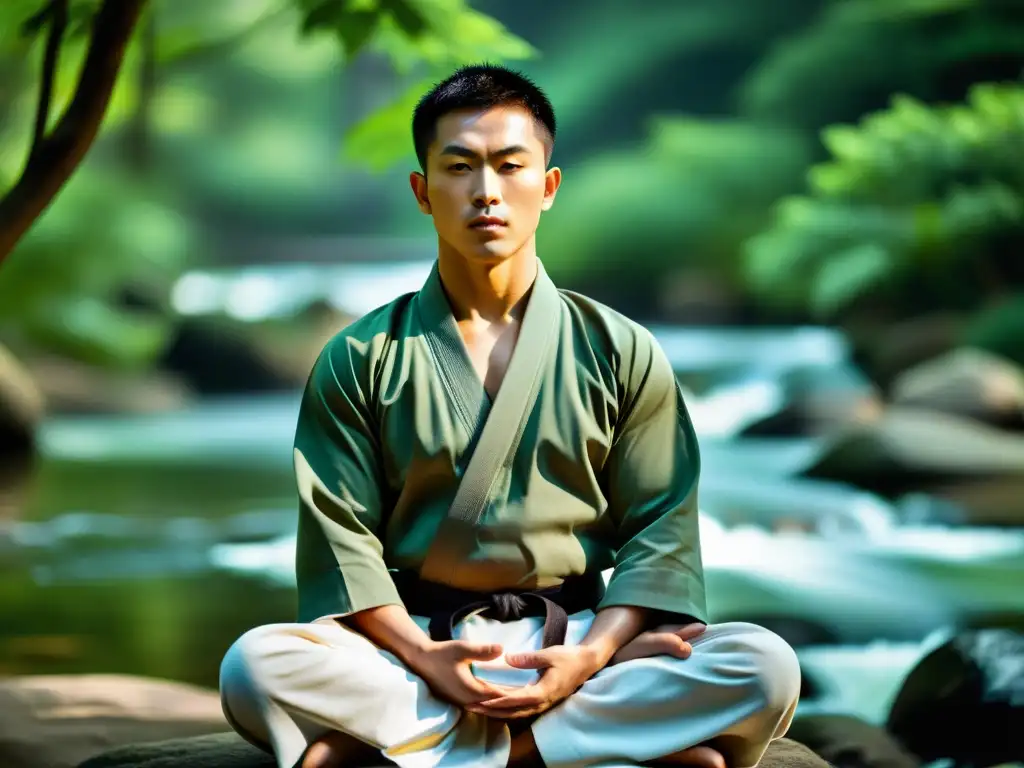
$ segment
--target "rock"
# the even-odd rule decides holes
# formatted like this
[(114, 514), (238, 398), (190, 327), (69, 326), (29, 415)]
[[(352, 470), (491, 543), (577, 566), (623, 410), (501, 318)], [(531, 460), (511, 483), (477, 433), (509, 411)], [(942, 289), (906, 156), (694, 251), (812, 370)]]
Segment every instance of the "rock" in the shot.
[(901, 405), (931, 409), (1014, 429), (1024, 428), (1024, 372), (1015, 364), (990, 353), (974, 349), (965, 348), (956, 350), (905, 371), (892, 384), (890, 395), (893, 402)]
[(842, 715), (811, 715), (797, 718), (791, 726), (788, 737), (806, 746), (835, 768), (917, 768), (921, 763), (911, 754), (887, 731), (855, 717)]
[(230, 729), (222, 713), (218, 693), (185, 684), (119, 675), (17, 676), (0, 680), (0, 764), (5, 768), (71, 768), (87, 758), (123, 745), (221, 732)]
[(1024, 634), (1010, 629), (985, 629), (960, 633), (924, 656), (907, 677), (890, 710), (886, 729), (923, 762), (951, 759), (958, 765), (981, 767), (1019, 760), (1024, 753)]
[(757, 768), (829, 768), (828, 763), (806, 746), (790, 738), (783, 738), (772, 743), (759, 763)]
[(921, 487), (923, 479), (943, 478), (948, 482), (958, 482), (967, 478), (1024, 475), (1024, 435), (1008, 432), (971, 420), (934, 411), (892, 406), (877, 421), (850, 425), (819, 443), (813, 457), (802, 467), (804, 476), (856, 484), (867, 490), (884, 493)]
[(0, 455), (29, 452), (33, 446), (35, 432), (44, 415), (45, 405), (44, 399), (33, 379), (26, 369), (4, 346), (0, 344)]
[(277, 768), (273, 757), (251, 745), (233, 732), (126, 746), (89, 759), (82, 763), (78, 768)]
[(170, 375), (151, 370), (138, 372), (113, 370), (75, 360), (47, 355), (38, 355), (25, 359), (25, 365), (36, 381), (52, 413), (148, 413), (166, 411), (181, 408), (193, 400), (193, 394), (182, 381)]
[(795, 366), (765, 379), (765, 383), (777, 387), (781, 397), (778, 409), (746, 426), (742, 433), (745, 437), (774, 437), (829, 434), (854, 424), (871, 424), (883, 415), (883, 405), (880, 392), (854, 365), (833, 365)]
[[(215, 735), (123, 747), (85, 761), (77, 768), (275, 768), (276, 764), (271, 756), (250, 745), (233, 732)], [(780, 739), (770, 745), (758, 768), (828, 768), (827, 764), (807, 747), (789, 739)], [(361, 768), (385, 768), (393, 763), (361, 764)]]
[(938, 511), (930, 517), (921, 516), (912, 522), (952, 525), (1016, 527), (1024, 526), (1024, 510), (1020, 502), (1024, 495), (1024, 475), (1004, 475), (992, 477), (971, 478), (957, 482), (937, 482), (933, 484), (922, 484), (921, 488), (948, 508), (945, 515)]
[(259, 349), (245, 335), (226, 322), (220, 324), (197, 318), (188, 318), (179, 322), (175, 335), (159, 361), (161, 369), (181, 378), (196, 392), (205, 396), (220, 396), (249, 392), (286, 391), (295, 387), (294, 381), (279, 372), (261, 356)]
[(892, 320), (884, 323), (878, 332), (871, 333), (867, 344), (868, 364), (875, 380), (888, 386), (901, 372), (948, 352), (956, 347), (964, 324), (963, 318), (950, 313), (934, 313), (916, 316), (905, 320)]

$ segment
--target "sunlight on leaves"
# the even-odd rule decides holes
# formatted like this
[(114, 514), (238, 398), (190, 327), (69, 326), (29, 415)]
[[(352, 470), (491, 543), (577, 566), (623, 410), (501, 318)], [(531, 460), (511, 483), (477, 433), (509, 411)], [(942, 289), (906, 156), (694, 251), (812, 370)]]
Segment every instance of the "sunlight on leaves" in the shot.
[(407, 88), (400, 97), (383, 108), (374, 111), (370, 116), (356, 124), (346, 135), (343, 145), (343, 158), (375, 171), (382, 171), (400, 160), (414, 158), (414, 152), (411, 134), (411, 116), (420, 98), (432, 85), (432, 81), (421, 81)]

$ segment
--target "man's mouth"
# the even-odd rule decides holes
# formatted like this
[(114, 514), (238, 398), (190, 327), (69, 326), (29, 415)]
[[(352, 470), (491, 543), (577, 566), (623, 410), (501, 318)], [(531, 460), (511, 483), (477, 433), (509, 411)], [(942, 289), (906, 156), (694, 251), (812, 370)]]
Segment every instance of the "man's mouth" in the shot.
[(506, 223), (502, 218), (486, 216), (484, 217), (478, 217), (472, 220), (469, 224), (470, 228), (479, 229), (495, 229), (505, 227)]

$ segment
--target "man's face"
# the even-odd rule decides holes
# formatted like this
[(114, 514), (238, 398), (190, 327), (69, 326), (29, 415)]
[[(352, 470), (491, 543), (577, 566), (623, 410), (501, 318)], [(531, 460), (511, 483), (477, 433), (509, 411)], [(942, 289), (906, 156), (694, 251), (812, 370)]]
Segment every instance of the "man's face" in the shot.
[(547, 170), (542, 130), (527, 110), (515, 105), (485, 110), (469, 110), (449, 113), (438, 122), (436, 136), (428, 151), (426, 175), (412, 173), (411, 183), (422, 211), (432, 216), (441, 241), (465, 258), (494, 263), (502, 261), (516, 253), (535, 235), (541, 213), (552, 205), (561, 177), (558, 168)]

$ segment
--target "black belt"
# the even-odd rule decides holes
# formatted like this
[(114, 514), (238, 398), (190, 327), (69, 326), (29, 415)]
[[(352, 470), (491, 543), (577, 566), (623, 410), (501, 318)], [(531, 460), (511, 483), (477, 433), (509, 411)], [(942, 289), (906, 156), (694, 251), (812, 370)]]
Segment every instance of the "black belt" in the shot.
[(455, 588), (435, 582), (424, 581), (411, 571), (398, 571), (391, 574), (408, 614), (429, 617), (429, 634), (434, 641), (451, 641), (455, 626), (470, 614), (477, 611), (499, 621), (512, 621), (528, 617), (544, 617), (543, 648), (564, 644), (570, 614), (589, 609), (594, 611), (604, 594), (604, 582), (600, 573), (569, 577), (556, 587), (533, 590), (513, 590), (490, 593)]

